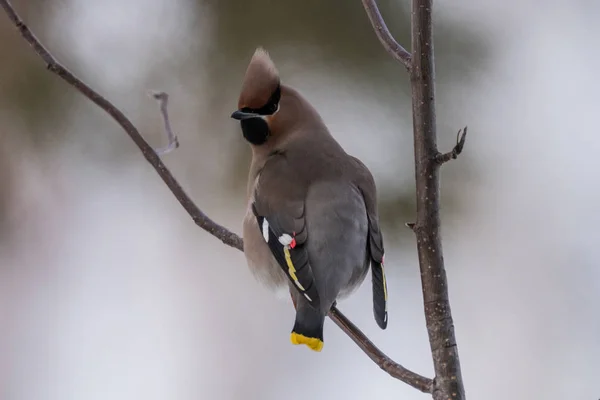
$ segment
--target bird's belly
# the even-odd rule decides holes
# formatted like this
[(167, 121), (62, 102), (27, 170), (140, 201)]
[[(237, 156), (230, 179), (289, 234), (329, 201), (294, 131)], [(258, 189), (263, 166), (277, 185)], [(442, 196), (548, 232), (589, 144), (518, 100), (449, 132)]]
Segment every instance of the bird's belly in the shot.
[(257, 280), (270, 289), (274, 291), (279, 292), (284, 289), (287, 291), (288, 286), (287, 277), (283, 271), (282, 267), (277, 263), (263, 237), (251, 208), (249, 207), (243, 222), (244, 253), (249, 268)]

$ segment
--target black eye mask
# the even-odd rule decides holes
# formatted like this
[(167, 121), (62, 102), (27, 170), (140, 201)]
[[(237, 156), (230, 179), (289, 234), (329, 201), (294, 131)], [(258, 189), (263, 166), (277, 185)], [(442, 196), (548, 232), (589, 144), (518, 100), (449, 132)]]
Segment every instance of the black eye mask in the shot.
[(267, 122), (261, 118), (251, 118), (240, 121), (240, 122), (243, 133), (244, 138), (249, 142), (254, 145), (261, 145), (265, 143), (270, 135), (270, 131)]
[[(261, 145), (267, 142), (271, 132), (267, 123), (263, 118), (256, 116), (258, 117), (244, 119), (240, 121), (241, 126), (244, 138), (253, 145)], [(277, 111), (281, 95), (281, 90), (279, 84), (276, 89), (270, 97), (266, 104), (262, 107), (258, 109), (254, 109), (246, 106), (239, 111), (255, 114), (262, 116), (267, 116), (272, 115)]]

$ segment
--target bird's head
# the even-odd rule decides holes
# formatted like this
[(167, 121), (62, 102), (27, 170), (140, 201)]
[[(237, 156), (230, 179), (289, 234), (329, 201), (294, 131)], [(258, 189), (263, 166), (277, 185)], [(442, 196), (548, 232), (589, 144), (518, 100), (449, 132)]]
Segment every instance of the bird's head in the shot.
[(272, 134), (271, 122), (279, 111), (281, 96), (281, 88), (279, 74), (274, 64), (268, 54), (263, 48), (259, 47), (255, 52), (247, 68), (238, 101), (238, 110), (232, 113), (231, 118), (239, 120), (245, 139), (253, 145), (258, 146), (266, 143)]
[(281, 83), (278, 71), (268, 54), (263, 48), (259, 46), (252, 57), (246, 71), (238, 101), (238, 108), (230, 117), (240, 121), (243, 134), (246, 140), (254, 146), (275, 146), (291, 134), (302, 131), (302, 127), (311, 127), (313, 131), (325, 129), (322, 119), (316, 110), (305, 100), (301, 94), (292, 88)]
[(285, 85), (281, 84), (279, 74), (273, 62), (266, 51), (259, 47), (255, 52), (247, 68), (238, 102), (238, 109), (230, 116), (240, 122), (244, 137), (252, 145), (259, 146), (269, 143), (273, 145), (292, 131), (300, 124), (309, 123), (320, 119), (312, 107), (302, 97), (297, 91)]

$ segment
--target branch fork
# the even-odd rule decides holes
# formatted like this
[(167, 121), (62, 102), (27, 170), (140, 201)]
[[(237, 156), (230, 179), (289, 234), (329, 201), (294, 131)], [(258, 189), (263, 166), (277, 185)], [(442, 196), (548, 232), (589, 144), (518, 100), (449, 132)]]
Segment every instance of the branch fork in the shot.
[(362, 0), (362, 3), (367, 15), (378, 38), (385, 50), (395, 59), (404, 65), (407, 70), (410, 71), (412, 66), (412, 56), (406, 49), (397, 42), (388, 29), (386, 24), (379, 10), (375, 0)]
[(456, 144), (450, 152), (444, 153), (438, 153), (435, 158), (436, 162), (441, 165), (451, 160), (452, 159), (456, 159), (462, 152), (465, 144), (467, 133), (467, 126), (463, 127), (465, 128), (459, 130), (457, 134)]

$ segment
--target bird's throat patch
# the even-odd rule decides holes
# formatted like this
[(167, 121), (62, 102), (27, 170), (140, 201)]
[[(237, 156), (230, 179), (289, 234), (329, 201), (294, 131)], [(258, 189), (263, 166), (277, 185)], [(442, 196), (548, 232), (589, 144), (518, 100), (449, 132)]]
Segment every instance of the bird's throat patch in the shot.
[(260, 117), (251, 118), (240, 121), (241, 126), (244, 138), (250, 143), (257, 146), (261, 145), (266, 143), (270, 135), (270, 131), (269, 127), (267, 123), (264, 119)]

